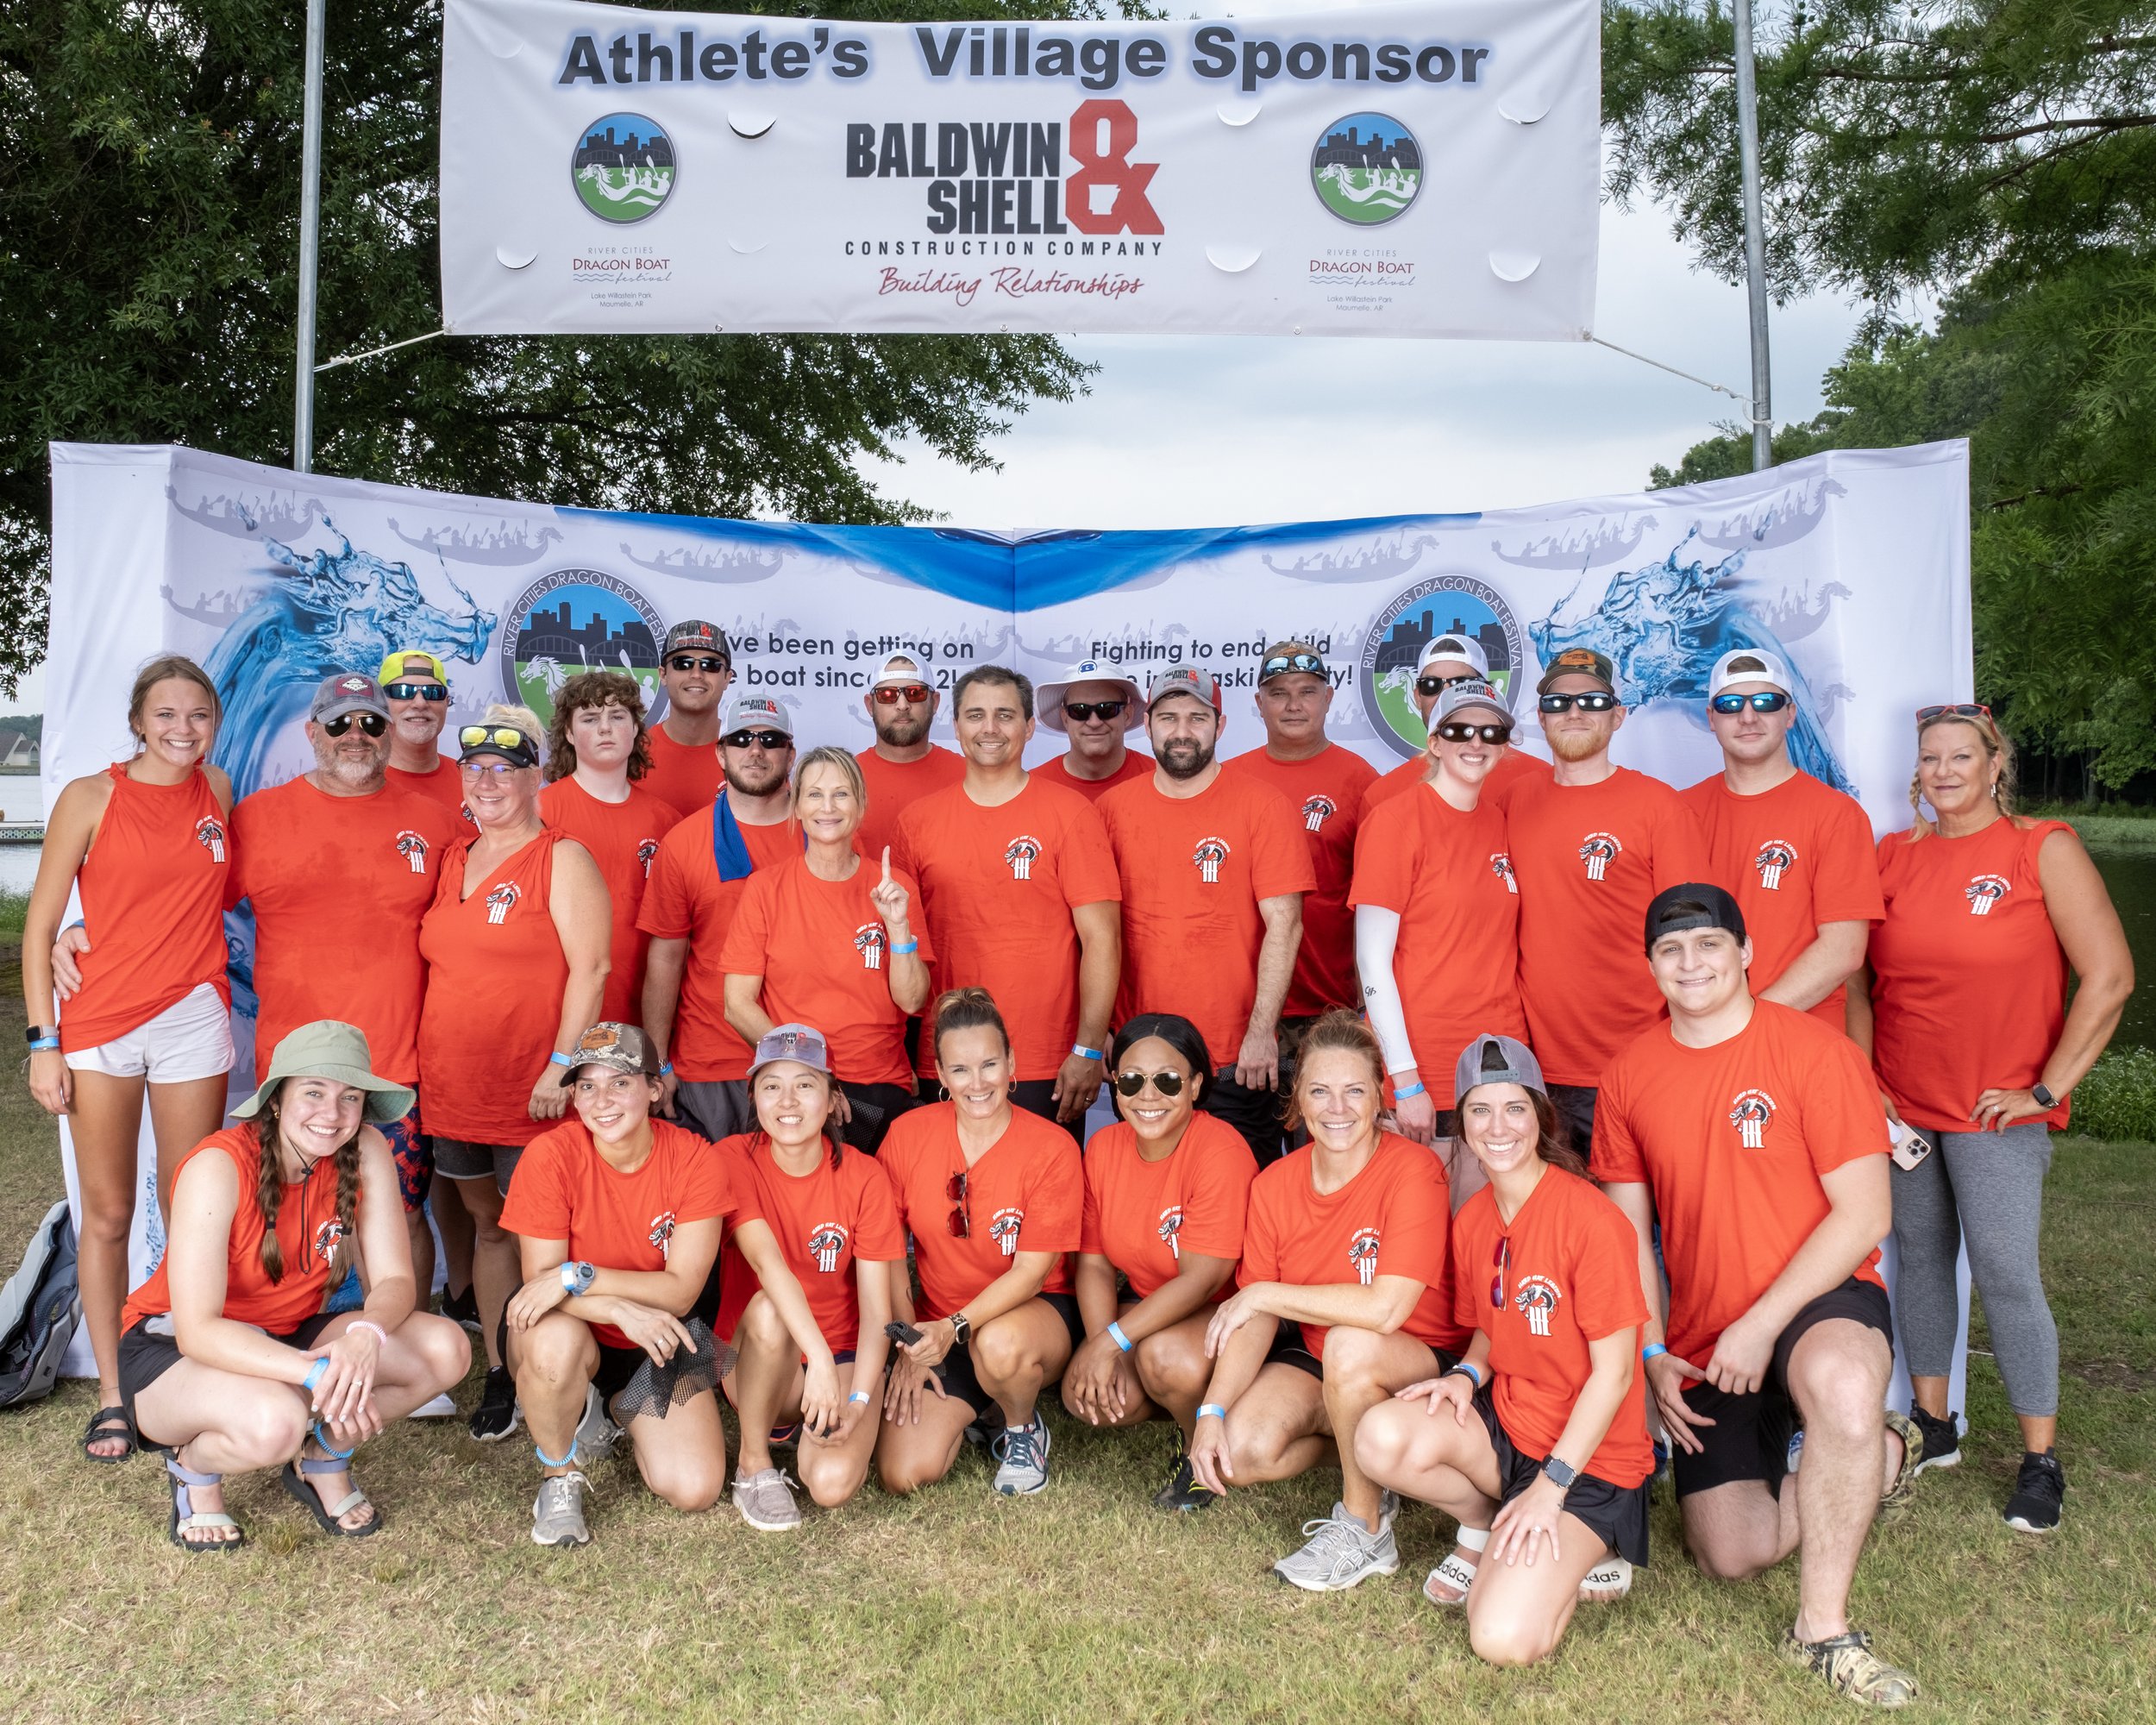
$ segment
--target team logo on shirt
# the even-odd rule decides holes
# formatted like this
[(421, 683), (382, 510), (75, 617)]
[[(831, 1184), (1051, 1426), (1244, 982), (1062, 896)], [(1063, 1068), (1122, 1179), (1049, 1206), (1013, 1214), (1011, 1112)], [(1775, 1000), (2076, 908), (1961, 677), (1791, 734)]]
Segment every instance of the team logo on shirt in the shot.
[(1748, 1089), (1739, 1093), (1733, 1100), (1728, 1116), (1730, 1122), (1739, 1129), (1741, 1145), (1749, 1149), (1763, 1148), (1764, 1130), (1776, 1112), (1777, 1106), (1771, 1095), (1762, 1090)]
[(518, 901), (521, 896), (520, 888), (515, 881), (505, 881), (487, 894), (485, 902), (487, 907), (487, 920), (490, 925), (498, 925), (503, 924), (508, 913)]
[(644, 878), (648, 881), (652, 862), (659, 849), (659, 840), (648, 837), (639, 843), (636, 852), (637, 857), (642, 866)]
[(1490, 853), (1489, 862), (1493, 871), (1504, 883), (1507, 891), (1516, 896), (1519, 891), (1512, 861), (1507, 852)]
[(1162, 1209), (1157, 1229), (1158, 1236), (1169, 1250), (1172, 1257), (1179, 1262), (1180, 1257), (1179, 1236), (1185, 1218), (1181, 1205), (1172, 1205)]
[(653, 1219), (647, 1238), (649, 1242), (661, 1251), (662, 1261), (670, 1258), (670, 1244), (676, 1226), (676, 1216), (674, 1211), (667, 1209)]
[(1021, 835), (1013, 838), (1006, 847), (1003, 858), (1012, 870), (1013, 879), (1021, 881), (1030, 881), (1031, 865), (1041, 856), (1043, 847), (1037, 839), (1029, 835)]
[(864, 968), (870, 970), (881, 970), (887, 944), (885, 932), (881, 922), (869, 922), (860, 925), (854, 933), (853, 944), (861, 954)]
[(998, 1244), (1003, 1256), (1009, 1258), (1015, 1254), (1025, 1214), (1022, 1209), (1007, 1208), (996, 1210), (988, 1229), (989, 1237)]
[(1520, 1282), (1514, 1297), (1514, 1304), (1528, 1322), (1531, 1334), (1539, 1337), (1549, 1337), (1551, 1316), (1561, 1300), (1561, 1292), (1553, 1279), (1542, 1276), (1530, 1276)]
[(195, 831), (196, 841), (210, 851), (212, 862), (221, 864), (225, 862), (225, 828), (215, 816), (204, 816), (196, 824)]
[(1585, 865), (1589, 881), (1600, 881), (1605, 879), (1607, 868), (1622, 850), (1621, 842), (1614, 835), (1600, 831), (1589, 834), (1580, 845), (1577, 854)]
[(1327, 819), (1338, 812), (1338, 806), (1332, 799), (1322, 794), (1314, 794), (1300, 806), (1307, 831), (1314, 833), (1321, 831)]
[(1380, 1231), (1375, 1228), (1365, 1228), (1357, 1232), (1351, 1239), (1348, 1250), (1348, 1258), (1362, 1285), (1371, 1286), (1375, 1276), (1380, 1245)]
[(818, 1225), (808, 1236), (807, 1247), (820, 1272), (835, 1273), (848, 1238), (848, 1231), (842, 1224), (827, 1221)]
[(342, 1220), (333, 1217), (323, 1221), (314, 1232), (312, 1248), (318, 1258), (326, 1265), (331, 1262), (345, 1234)]
[(1764, 843), (1755, 856), (1754, 865), (1759, 875), (1763, 890), (1779, 890), (1783, 871), (1796, 864), (1799, 856), (1796, 848), (1787, 841), (1777, 838)]
[(1971, 914), (1977, 916), (1988, 915), (1996, 903), (2002, 900), (2011, 890), (2010, 882), (2003, 877), (1995, 875), (1982, 875), (1971, 878), (1964, 890), (1971, 907)]
[(1207, 837), (1200, 842), (1194, 853), (1193, 861), (1199, 869), (1202, 881), (1208, 884), (1219, 883), (1220, 867), (1230, 853), (1231, 848), (1225, 840), (1218, 837)]
[(398, 854), (407, 858), (412, 873), (423, 875), (426, 869), (427, 842), (422, 835), (410, 830), (403, 830), (396, 836), (395, 847)]

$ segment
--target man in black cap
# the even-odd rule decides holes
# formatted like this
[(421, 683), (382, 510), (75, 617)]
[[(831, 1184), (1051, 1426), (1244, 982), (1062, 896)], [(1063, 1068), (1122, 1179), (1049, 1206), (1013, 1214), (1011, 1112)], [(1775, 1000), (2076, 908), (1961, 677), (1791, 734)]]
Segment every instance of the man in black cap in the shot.
[(710, 622), (691, 619), (676, 623), (667, 633), (661, 657), (661, 681), (668, 701), (665, 718), (649, 731), (649, 768), (641, 782), (645, 789), (687, 816), (710, 807), (724, 773), (718, 750), (719, 706), (733, 678), (730, 642), (724, 630)]

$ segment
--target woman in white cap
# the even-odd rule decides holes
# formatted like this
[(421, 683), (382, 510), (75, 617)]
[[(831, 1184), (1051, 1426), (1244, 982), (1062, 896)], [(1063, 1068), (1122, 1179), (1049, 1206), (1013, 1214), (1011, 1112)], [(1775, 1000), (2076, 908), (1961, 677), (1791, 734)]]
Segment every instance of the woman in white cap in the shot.
[[(322, 1020), (291, 1032), (276, 1047), (269, 1071), (254, 1095), (232, 1112), (241, 1124), (212, 1133), (182, 1157), (174, 1176), (166, 1251), (156, 1271), (126, 1303), (118, 1357), (122, 1401), (145, 1446), (164, 1450), (173, 1487), (169, 1537), (190, 1555), (234, 1551), (246, 1540), (222, 1496), (226, 1475), (282, 1465), (282, 1484), (328, 1534), (361, 1539), (379, 1531), (381, 1514), (348, 1475), (353, 1449), (461, 1379), (469, 1364), (469, 1342), (456, 1323), (419, 1308), (394, 1159), (378, 1125), (402, 1118), (414, 1093), (372, 1073), (365, 1037), (351, 1025)], [(364, 1266), (367, 1293), (361, 1309), (328, 1315), (319, 1309), (355, 1254)]]
[(1478, 1035), (1456, 1063), (1460, 1133), (1489, 1181), (1463, 1205), (1452, 1225), (1456, 1317), (1475, 1330), (1463, 1358), (1440, 1375), (1407, 1386), (1364, 1419), (1355, 1437), (1359, 1465), (1392, 1492), (1433, 1504), (1458, 1522), (1456, 1550), (1426, 1580), (1425, 1596), (1439, 1607), (1465, 1606), (1472, 1648), (1493, 1665), (1530, 1665), (1554, 1652), (1580, 1599), (1620, 1597), (1647, 1555), (1647, 1484), (1654, 1465), (1637, 1354), (1645, 1311), (1636, 1234), (1622, 1213), (1599, 1191), (1565, 1138), (1534, 1056), (1511, 1037)]

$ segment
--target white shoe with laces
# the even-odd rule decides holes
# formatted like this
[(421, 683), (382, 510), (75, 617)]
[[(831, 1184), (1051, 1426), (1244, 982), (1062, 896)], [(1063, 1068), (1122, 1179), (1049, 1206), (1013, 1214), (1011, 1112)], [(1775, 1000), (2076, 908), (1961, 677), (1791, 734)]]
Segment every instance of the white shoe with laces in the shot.
[(1305, 1522), (1302, 1532), (1311, 1536), (1302, 1548), (1273, 1565), (1275, 1572), (1285, 1582), (1307, 1591), (1344, 1590), (1372, 1575), (1395, 1573), (1401, 1565), (1390, 1515), (1381, 1513), (1380, 1530), (1373, 1534), (1338, 1502), (1331, 1516)]

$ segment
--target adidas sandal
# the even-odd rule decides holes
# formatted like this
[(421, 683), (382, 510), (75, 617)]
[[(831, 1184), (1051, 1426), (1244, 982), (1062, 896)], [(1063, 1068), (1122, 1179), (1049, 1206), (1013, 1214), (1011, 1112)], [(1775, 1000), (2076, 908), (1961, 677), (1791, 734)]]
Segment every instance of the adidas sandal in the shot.
[(1595, 1565), (1582, 1580), (1578, 1591), (1581, 1603), (1611, 1603), (1624, 1597), (1630, 1592), (1633, 1579), (1633, 1566), (1624, 1558), (1613, 1554)]
[[(1448, 1554), (1426, 1577), (1423, 1588), (1424, 1596), (1433, 1605), (1444, 1609), (1463, 1609), (1476, 1573), (1476, 1568), (1465, 1563), (1456, 1551)], [(1457, 1596), (1451, 1596), (1436, 1590), (1440, 1587), (1457, 1590)]]

